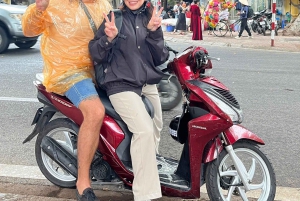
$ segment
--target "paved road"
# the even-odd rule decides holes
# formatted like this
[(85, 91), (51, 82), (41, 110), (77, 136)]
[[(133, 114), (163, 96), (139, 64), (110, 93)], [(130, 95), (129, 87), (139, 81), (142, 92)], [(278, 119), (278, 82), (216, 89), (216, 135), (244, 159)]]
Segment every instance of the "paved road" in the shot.
[[(300, 183), (298, 179), (299, 151), (297, 131), (299, 131), (299, 112), (300, 112), (298, 83), (299, 67), (297, 59), (299, 54), (283, 52), (266, 51), (223, 47), (222, 43), (215, 43), (214, 46), (203, 44), (209, 51), (211, 56), (221, 57), (221, 62), (214, 62), (213, 74), (228, 86), (241, 104), (245, 114), (245, 120), (242, 124), (257, 133), (266, 141), (266, 145), (262, 148), (268, 155), (274, 166), (279, 186), (292, 187), (287, 189), (292, 195), (286, 194), (280, 187), (280, 195), (284, 195), (290, 200), (297, 195)], [(6, 54), (0, 56), (0, 106), (1, 110), (0, 119), (0, 131), (1, 135), (0, 148), (0, 164), (21, 165), (25, 169), (29, 166), (30, 170), (36, 166), (34, 159), (34, 141), (24, 145), (20, 144), (33, 129), (29, 127), (36, 109), (41, 105), (35, 102), (36, 91), (32, 84), (35, 73), (41, 72), (42, 62), (39, 53), (39, 48), (23, 51), (12, 46)], [(32, 183), (38, 186), (46, 185), (45, 190), (49, 187), (47, 181), (32, 178), (38, 171), (31, 173), (31, 179), (12, 178), (11, 172), (17, 175), (19, 167), (9, 166), (11, 170), (3, 174), (3, 168), (0, 168), (0, 180), (4, 182), (23, 183)], [(162, 134), (162, 144), (160, 150), (165, 155), (178, 158), (179, 154), (178, 148), (173, 148), (177, 144), (167, 135), (167, 123)], [(181, 50), (191, 43), (170, 37), (169, 42), (172, 47)], [(1, 193), (13, 193), (5, 196), (12, 196), (22, 190), (16, 187), (4, 186), (0, 191)], [(180, 106), (175, 109), (164, 113), (164, 120), (168, 122), (175, 115), (180, 113)], [(15, 191), (9, 191), (15, 187)], [(23, 200), (28, 198), (19, 198)]]

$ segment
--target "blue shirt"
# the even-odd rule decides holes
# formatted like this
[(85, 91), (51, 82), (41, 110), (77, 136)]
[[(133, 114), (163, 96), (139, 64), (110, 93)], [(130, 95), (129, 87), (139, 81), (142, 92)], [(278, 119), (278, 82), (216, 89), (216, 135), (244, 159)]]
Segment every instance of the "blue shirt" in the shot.
[(241, 9), (240, 19), (245, 19), (246, 18), (247, 19), (248, 10), (248, 6), (243, 5)]

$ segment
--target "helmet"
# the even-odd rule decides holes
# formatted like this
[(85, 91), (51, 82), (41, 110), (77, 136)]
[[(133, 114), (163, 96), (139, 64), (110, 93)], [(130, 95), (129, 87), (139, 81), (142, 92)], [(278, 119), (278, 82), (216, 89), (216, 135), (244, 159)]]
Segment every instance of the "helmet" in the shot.
[(188, 135), (188, 123), (190, 120), (191, 119), (189, 114), (188, 112), (186, 113), (181, 114), (183, 115), (178, 115), (174, 117), (171, 121), (169, 125), (169, 133), (173, 139), (182, 144), (183, 144), (187, 141)]

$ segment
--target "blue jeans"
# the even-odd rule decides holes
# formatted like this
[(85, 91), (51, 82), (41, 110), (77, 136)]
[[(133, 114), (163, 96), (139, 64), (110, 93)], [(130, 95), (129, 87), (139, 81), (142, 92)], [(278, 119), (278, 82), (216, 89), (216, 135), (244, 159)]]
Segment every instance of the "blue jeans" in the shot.
[(78, 82), (71, 86), (71, 87), (65, 94), (68, 99), (78, 108), (79, 104), (84, 100), (89, 98), (93, 96), (98, 96), (98, 94), (95, 88), (95, 86), (93, 82), (92, 83), (92, 79), (88, 78)]

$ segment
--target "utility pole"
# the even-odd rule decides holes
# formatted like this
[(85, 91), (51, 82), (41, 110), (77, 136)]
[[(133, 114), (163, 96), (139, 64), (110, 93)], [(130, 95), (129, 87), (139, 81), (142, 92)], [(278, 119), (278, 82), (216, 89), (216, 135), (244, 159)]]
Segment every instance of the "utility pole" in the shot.
[(272, 15), (271, 30), (272, 28), (271, 33), (271, 44), (272, 48), (274, 45), (275, 29), (276, 12), (276, 0), (271, 1), (273, 2), (272, 5)]

